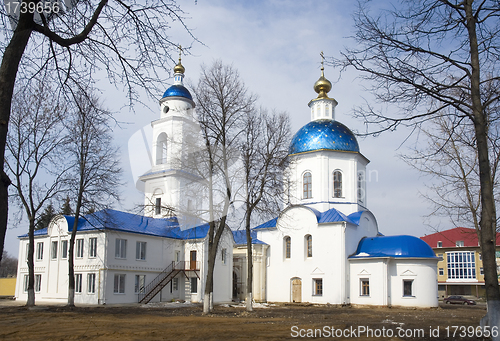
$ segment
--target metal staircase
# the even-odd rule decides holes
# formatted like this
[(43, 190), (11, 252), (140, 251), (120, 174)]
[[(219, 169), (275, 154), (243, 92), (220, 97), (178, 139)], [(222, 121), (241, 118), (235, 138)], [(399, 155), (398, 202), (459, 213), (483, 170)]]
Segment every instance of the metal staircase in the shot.
[(188, 278), (186, 272), (194, 272), (199, 279), (198, 273), (199, 269), (198, 262), (187, 261), (185, 262), (173, 262), (166, 268), (152, 281), (147, 285), (144, 288), (138, 295), (138, 302), (145, 304), (151, 301), (175, 276), (181, 272)]

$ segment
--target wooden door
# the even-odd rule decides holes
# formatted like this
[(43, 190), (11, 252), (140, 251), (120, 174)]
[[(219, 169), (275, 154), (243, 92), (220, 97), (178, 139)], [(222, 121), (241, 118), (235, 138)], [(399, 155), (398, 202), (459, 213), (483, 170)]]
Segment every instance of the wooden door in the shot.
[(192, 250), (190, 253), (190, 269), (194, 270), (195, 268), (196, 270), (196, 262), (197, 252), (196, 250)]
[(296, 279), (292, 279), (292, 302), (299, 303), (301, 302), (301, 279), (295, 278)]

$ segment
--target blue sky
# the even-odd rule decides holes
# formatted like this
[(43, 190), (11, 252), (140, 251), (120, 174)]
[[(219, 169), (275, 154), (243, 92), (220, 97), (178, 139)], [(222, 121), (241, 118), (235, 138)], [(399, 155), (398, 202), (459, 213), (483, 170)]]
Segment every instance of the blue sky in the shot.
[[(339, 56), (339, 50), (353, 42), (348, 37), (354, 34), (351, 14), (355, 7), (355, 1), (325, 0), (308, 1), (278, 0), (272, 1), (196, 0), (179, 0), (179, 4), (186, 13), (186, 24), (203, 44), (193, 41), (180, 25), (173, 24), (170, 34), (172, 40), (186, 46), (192, 45), (189, 55), (183, 56), (182, 62), (186, 70), (186, 81), (196, 83), (201, 64), (209, 64), (217, 58), (228, 64), (233, 64), (250, 91), (258, 95), (260, 106), (281, 111), (286, 111), (290, 114), (294, 133), (310, 120), (308, 102), (316, 96), (312, 86), (320, 75), (320, 51), (327, 56)], [(416, 141), (412, 139), (400, 148), (409, 131), (401, 129), (378, 137), (358, 138), (361, 153), (369, 159), (368, 171), (377, 174), (367, 183), (368, 205), (377, 218), (380, 232), (387, 235), (408, 234), (420, 237), (433, 231), (425, 225), (422, 217), (429, 212), (429, 204), (419, 196), (419, 191), (425, 191), (424, 178), (398, 158), (397, 154), (406, 152)], [(103, 82), (103, 103), (110, 109), (116, 112), (117, 119), (125, 124), (115, 130), (115, 141), (121, 148), (124, 173), (123, 204), (116, 209), (128, 210), (143, 202), (143, 194), (136, 190), (130, 166), (128, 142), (132, 135), (158, 118), (160, 114), (158, 101), (162, 94), (156, 99), (142, 98), (146, 106), (137, 106), (134, 114), (124, 106), (127, 100), (123, 92)], [(339, 70), (327, 67), (324, 74), (334, 85), (328, 96), (335, 98), (339, 103), (336, 109), (336, 119), (355, 131), (364, 131), (363, 122), (350, 117), (353, 107), (362, 104), (365, 99), (370, 100), (370, 94), (364, 91), (354, 70), (347, 70), (339, 80)], [(10, 254), (17, 255), (18, 247), (17, 237), (28, 230), (24, 222), (16, 228), (8, 229), (5, 247)], [(453, 228), (443, 219), (441, 229)], [(172, 85), (166, 82), (165, 89)]]

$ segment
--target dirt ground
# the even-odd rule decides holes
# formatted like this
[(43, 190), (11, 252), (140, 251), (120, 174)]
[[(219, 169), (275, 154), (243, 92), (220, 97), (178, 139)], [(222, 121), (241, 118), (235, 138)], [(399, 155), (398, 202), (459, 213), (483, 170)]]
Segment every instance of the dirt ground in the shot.
[(478, 326), (481, 318), (486, 312), (485, 305), (471, 306), (456, 306), (442, 305), (438, 308), (430, 309), (416, 309), (377, 307), (347, 307), (304, 304), (297, 305), (293, 304), (265, 305), (250, 312), (246, 312), (243, 307), (231, 306), (216, 306), (213, 314), (203, 316), (201, 306), (180, 303), (116, 306), (78, 307), (72, 309), (62, 306), (39, 306), (29, 309), (18, 304), (0, 304), (0, 340), (256, 340), (265, 339), (280, 340), (312, 336), (345, 340), (480, 340)]

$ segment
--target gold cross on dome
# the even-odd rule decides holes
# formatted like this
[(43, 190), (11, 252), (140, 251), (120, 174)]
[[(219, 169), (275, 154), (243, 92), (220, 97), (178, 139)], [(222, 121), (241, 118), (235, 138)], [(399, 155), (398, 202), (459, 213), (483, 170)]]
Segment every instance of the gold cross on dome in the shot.
[(178, 46), (179, 50), (179, 61), (181, 61), (181, 54), (183, 50), (182, 51), (182, 46), (180, 45)]
[(321, 58), (321, 66), (323, 70), (324, 67), (324, 55), (322, 50), (320, 54)]

